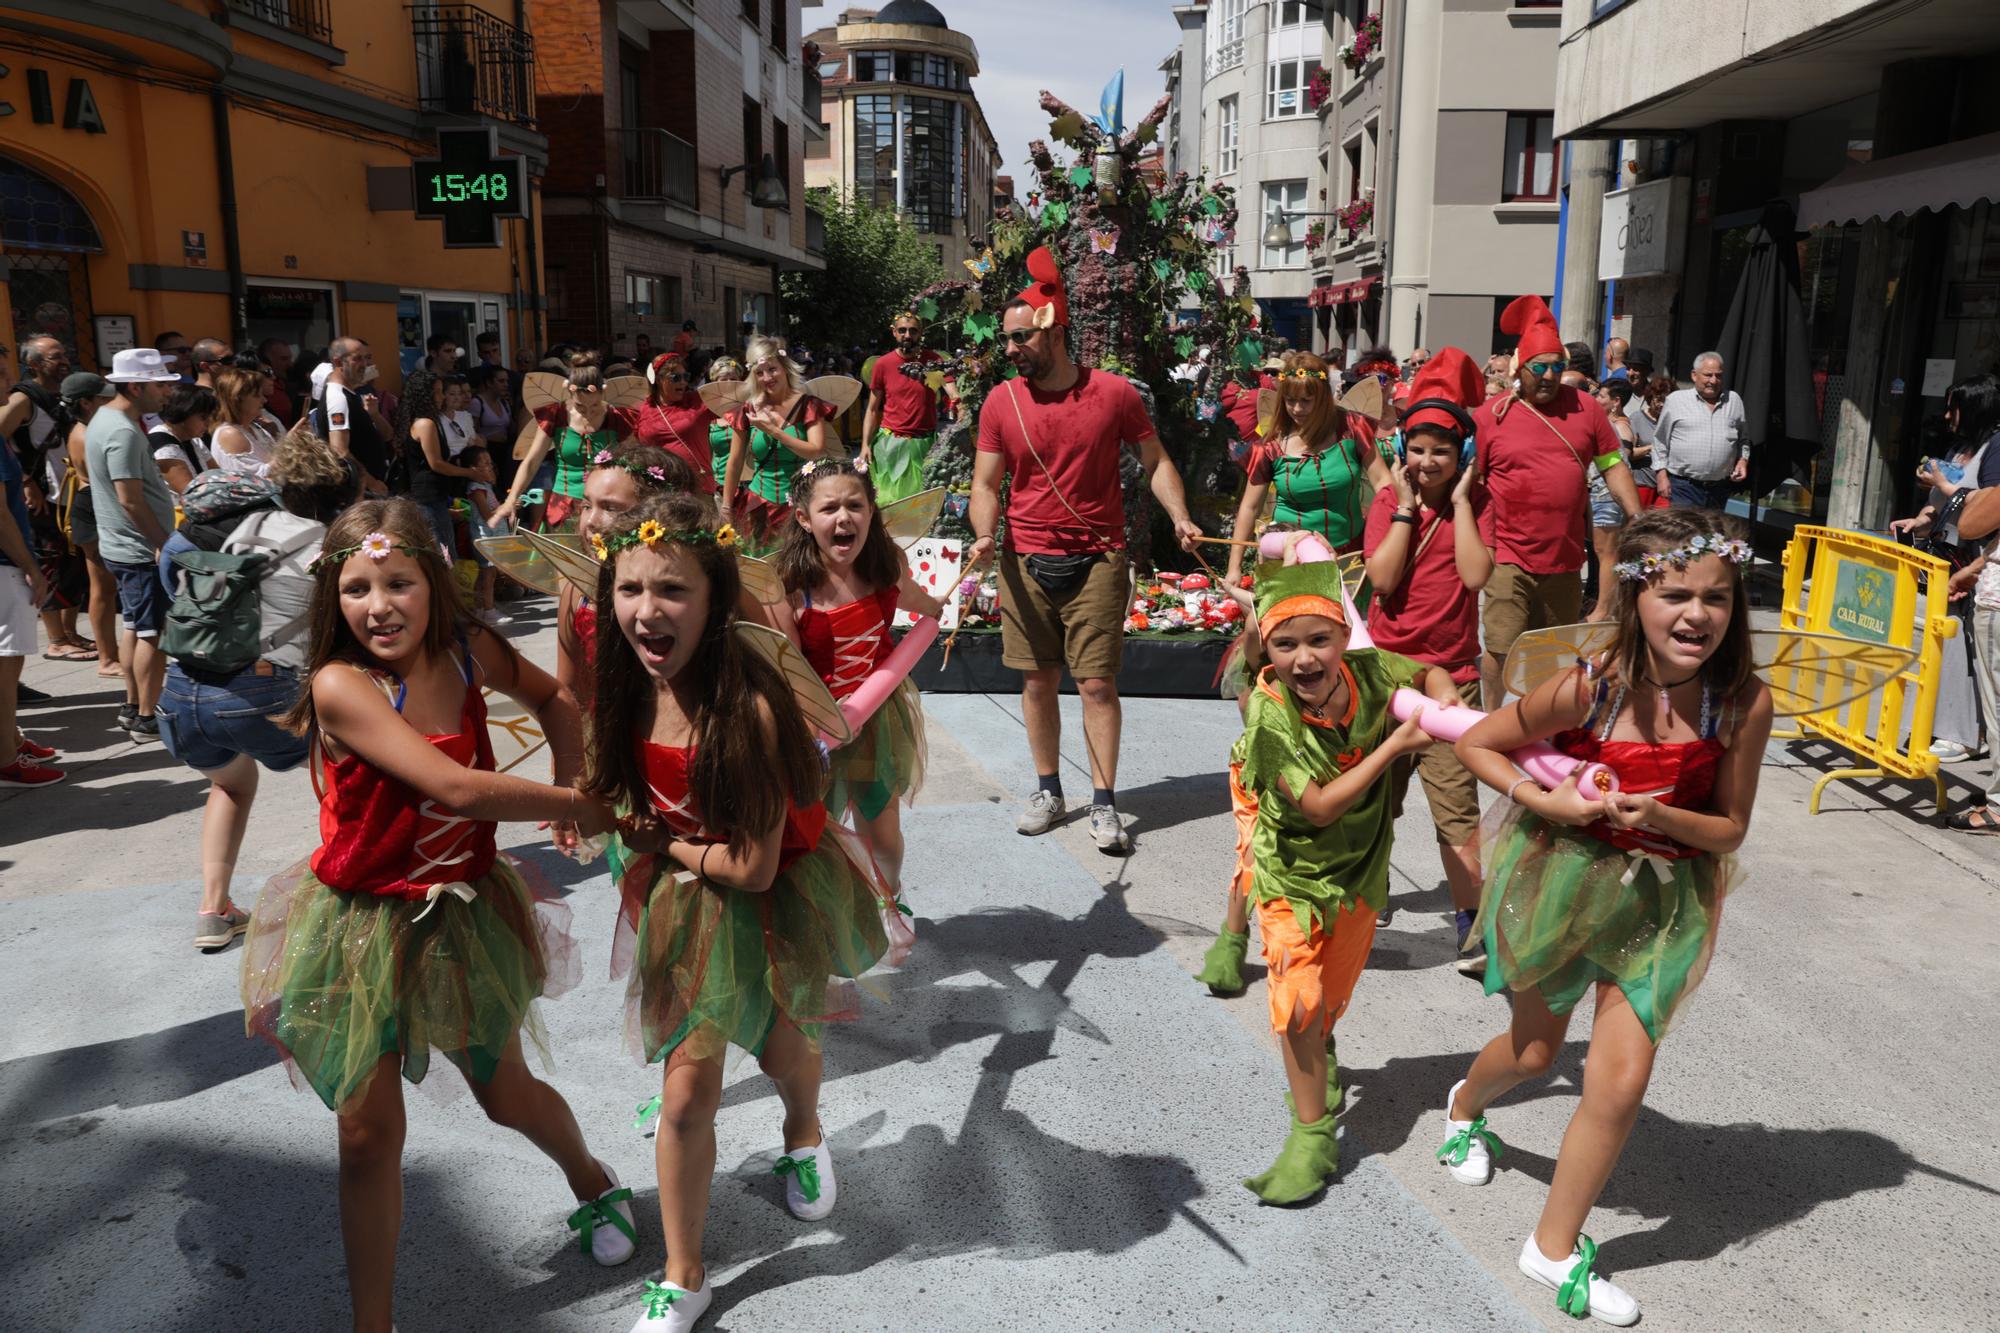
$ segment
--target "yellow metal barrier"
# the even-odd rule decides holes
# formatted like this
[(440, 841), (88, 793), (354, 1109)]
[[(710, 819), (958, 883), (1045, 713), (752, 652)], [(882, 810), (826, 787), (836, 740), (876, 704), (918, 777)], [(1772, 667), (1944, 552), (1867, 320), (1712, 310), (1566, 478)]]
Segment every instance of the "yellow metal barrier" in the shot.
[[(1945, 787), (1938, 760), (1929, 750), (1940, 682), (1943, 641), (1958, 633), (1958, 622), (1946, 613), (1948, 568), (1942, 560), (1885, 539), (1829, 527), (1799, 526), (1783, 555), (1784, 593), (1780, 624), (1786, 629), (1825, 633), (1916, 650), (1915, 664), (1891, 679), (1881, 690), (1838, 707), (1798, 717), (1796, 730), (1773, 732), (1780, 737), (1820, 736), (1876, 767), (1844, 768), (1828, 773), (1815, 784), (1808, 809), (1816, 815), (1824, 788), (1835, 779), (1897, 777), (1931, 781), (1939, 814), (1944, 811)], [(1905, 710), (1911, 715), (1906, 749), (1903, 744)]]

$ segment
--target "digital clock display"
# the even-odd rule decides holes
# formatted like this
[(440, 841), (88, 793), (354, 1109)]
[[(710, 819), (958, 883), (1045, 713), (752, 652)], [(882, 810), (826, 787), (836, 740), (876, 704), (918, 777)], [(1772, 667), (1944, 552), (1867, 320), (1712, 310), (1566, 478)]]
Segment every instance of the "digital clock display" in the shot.
[(459, 171), (436, 170), (429, 173), (427, 202), (436, 205), (476, 202), (504, 203), (511, 197), (511, 183), (509, 174), (502, 171), (470, 173)]

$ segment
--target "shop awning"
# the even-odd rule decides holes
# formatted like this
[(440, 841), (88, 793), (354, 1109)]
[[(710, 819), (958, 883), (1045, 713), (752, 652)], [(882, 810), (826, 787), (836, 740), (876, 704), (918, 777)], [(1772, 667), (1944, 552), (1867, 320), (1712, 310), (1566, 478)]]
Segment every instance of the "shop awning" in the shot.
[(1824, 185), (1801, 196), (1798, 223), (1804, 228), (1869, 220), (2000, 199), (2000, 132), (1854, 165)]
[(1379, 274), (1344, 283), (1323, 284), (1315, 288), (1308, 298), (1308, 304), (1316, 307), (1337, 306), (1366, 300), (1374, 289), (1379, 286), (1381, 279)]

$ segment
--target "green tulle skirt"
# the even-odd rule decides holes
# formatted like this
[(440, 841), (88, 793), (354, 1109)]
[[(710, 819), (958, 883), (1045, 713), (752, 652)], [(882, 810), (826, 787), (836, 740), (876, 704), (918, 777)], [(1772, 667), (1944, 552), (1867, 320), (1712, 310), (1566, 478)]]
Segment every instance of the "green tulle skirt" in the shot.
[(1631, 856), (1581, 830), (1549, 823), (1519, 806), (1501, 802), (1483, 840), (1486, 881), (1479, 917), (1488, 954), (1485, 993), (1538, 989), (1553, 1013), (1568, 1013), (1593, 985), (1606, 981), (1618, 987), (1657, 1044), (1702, 979), (1712, 958), (1723, 902), (1738, 876), (1735, 857), (1706, 854), (1671, 861)]
[(519, 864), (502, 856), (487, 875), (472, 883), (477, 895), (470, 904), (446, 895), (432, 903), (336, 892), (327, 886), (303, 862), (269, 881), (254, 908), (244, 950), (242, 988), (247, 1034), (270, 1040), (284, 1056), (295, 1082), (308, 1086), (336, 1111), (364, 1089), (382, 1056), (396, 1054), (406, 1080), (422, 1082), (434, 1051), (441, 1052), (474, 1082), (491, 1080), (516, 1035), (524, 1032), (547, 1055), (546, 1041), (532, 1002), (567, 991), (581, 976), (575, 946), (566, 933), (570, 910), (529, 885)]
[(853, 740), (830, 755), (830, 786), (825, 800), (828, 810), (837, 817), (852, 807), (863, 819), (874, 819), (897, 800), (912, 802), (922, 783), (927, 754), (921, 695), (914, 682), (904, 679), (863, 726)]
[(627, 925), (614, 949), (614, 976), (630, 966), (627, 1003), (628, 1040), (647, 1062), (661, 1061), (684, 1046), (695, 1059), (719, 1056), (732, 1044), (757, 1056), (781, 1017), (817, 1044), (825, 1023), (854, 1015), (852, 988), (832, 984), (832, 978), (859, 978), (888, 951), (882, 911), (890, 896), (853, 833), (829, 822), (816, 849), (790, 865), (764, 893), (716, 887), (670, 868), (664, 856), (633, 856), (622, 883)]

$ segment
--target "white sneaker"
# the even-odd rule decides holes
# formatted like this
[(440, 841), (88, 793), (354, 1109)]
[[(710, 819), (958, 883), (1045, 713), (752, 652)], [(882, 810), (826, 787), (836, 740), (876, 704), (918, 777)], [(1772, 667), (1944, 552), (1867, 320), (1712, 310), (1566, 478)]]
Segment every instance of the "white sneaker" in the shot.
[(825, 1219), (834, 1208), (837, 1190), (830, 1150), (823, 1129), (821, 1143), (813, 1147), (793, 1150), (780, 1156), (773, 1172), (785, 1180), (787, 1207), (797, 1219), (810, 1222)]
[(1094, 804), (1090, 809), (1090, 827), (1092, 836), (1098, 850), (1108, 855), (1123, 856), (1130, 854), (1132, 845), (1128, 834), (1123, 827), (1116, 806)]
[(1028, 799), (1017, 821), (1017, 833), (1029, 836), (1040, 835), (1062, 822), (1066, 814), (1064, 798), (1038, 788)]
[(616, 1266), (630, 1259), (635, 1251), (635, 1225), (631, 1206), (632, 1190), (620, 1185), (617, 1177), (610, 1167), (600, 1162), (611, 1186), (594, 1199), (579, 1206), (568, 1218), (569, 1228), (579, 1232), (581, 1246), (600, 1266)]
[(1555, 1260), (1544, 1257), (1531, 1233), (1524, 1244), (1518, 1263), (1521, 1273), (1558, 1291), (1558, 1308), (1576, 1318), (1582, 1318), (1587, 1314), (1614, 1326), (1630, 1326), (1640, 1318), (1639, 1304), (1626, 1291), (1591, 1271), (1598, 1247), (1586, 1236), (1579, 1235), (1577, 1250), (1567, 1259)]
[(686, 1333), (694, 1328), (712, 1303), (713, 1293), (709, 1278), (705, 1275), (699, 1290), (689, 1291), (670, 1282), (655, 1283), (648, 1280), (645, 1285), (645, 1312), (629, 1333)]
[(1448, 1134), (1436, 1157), (1446, 1165), (1453, 1178), (1466, 1185), (1483, 1186), (1491, 1181), (1493, 1170), (1493, 1156), (1503, 1147), (1498, 1136), (1487, 1129), (1484, 1115), (1468, 1122), (1452, 1119), (1451, 1111), (1458, 1091), (1466, 1080), (1459, 1080), (1448, 1094), (1445, 1111)]

